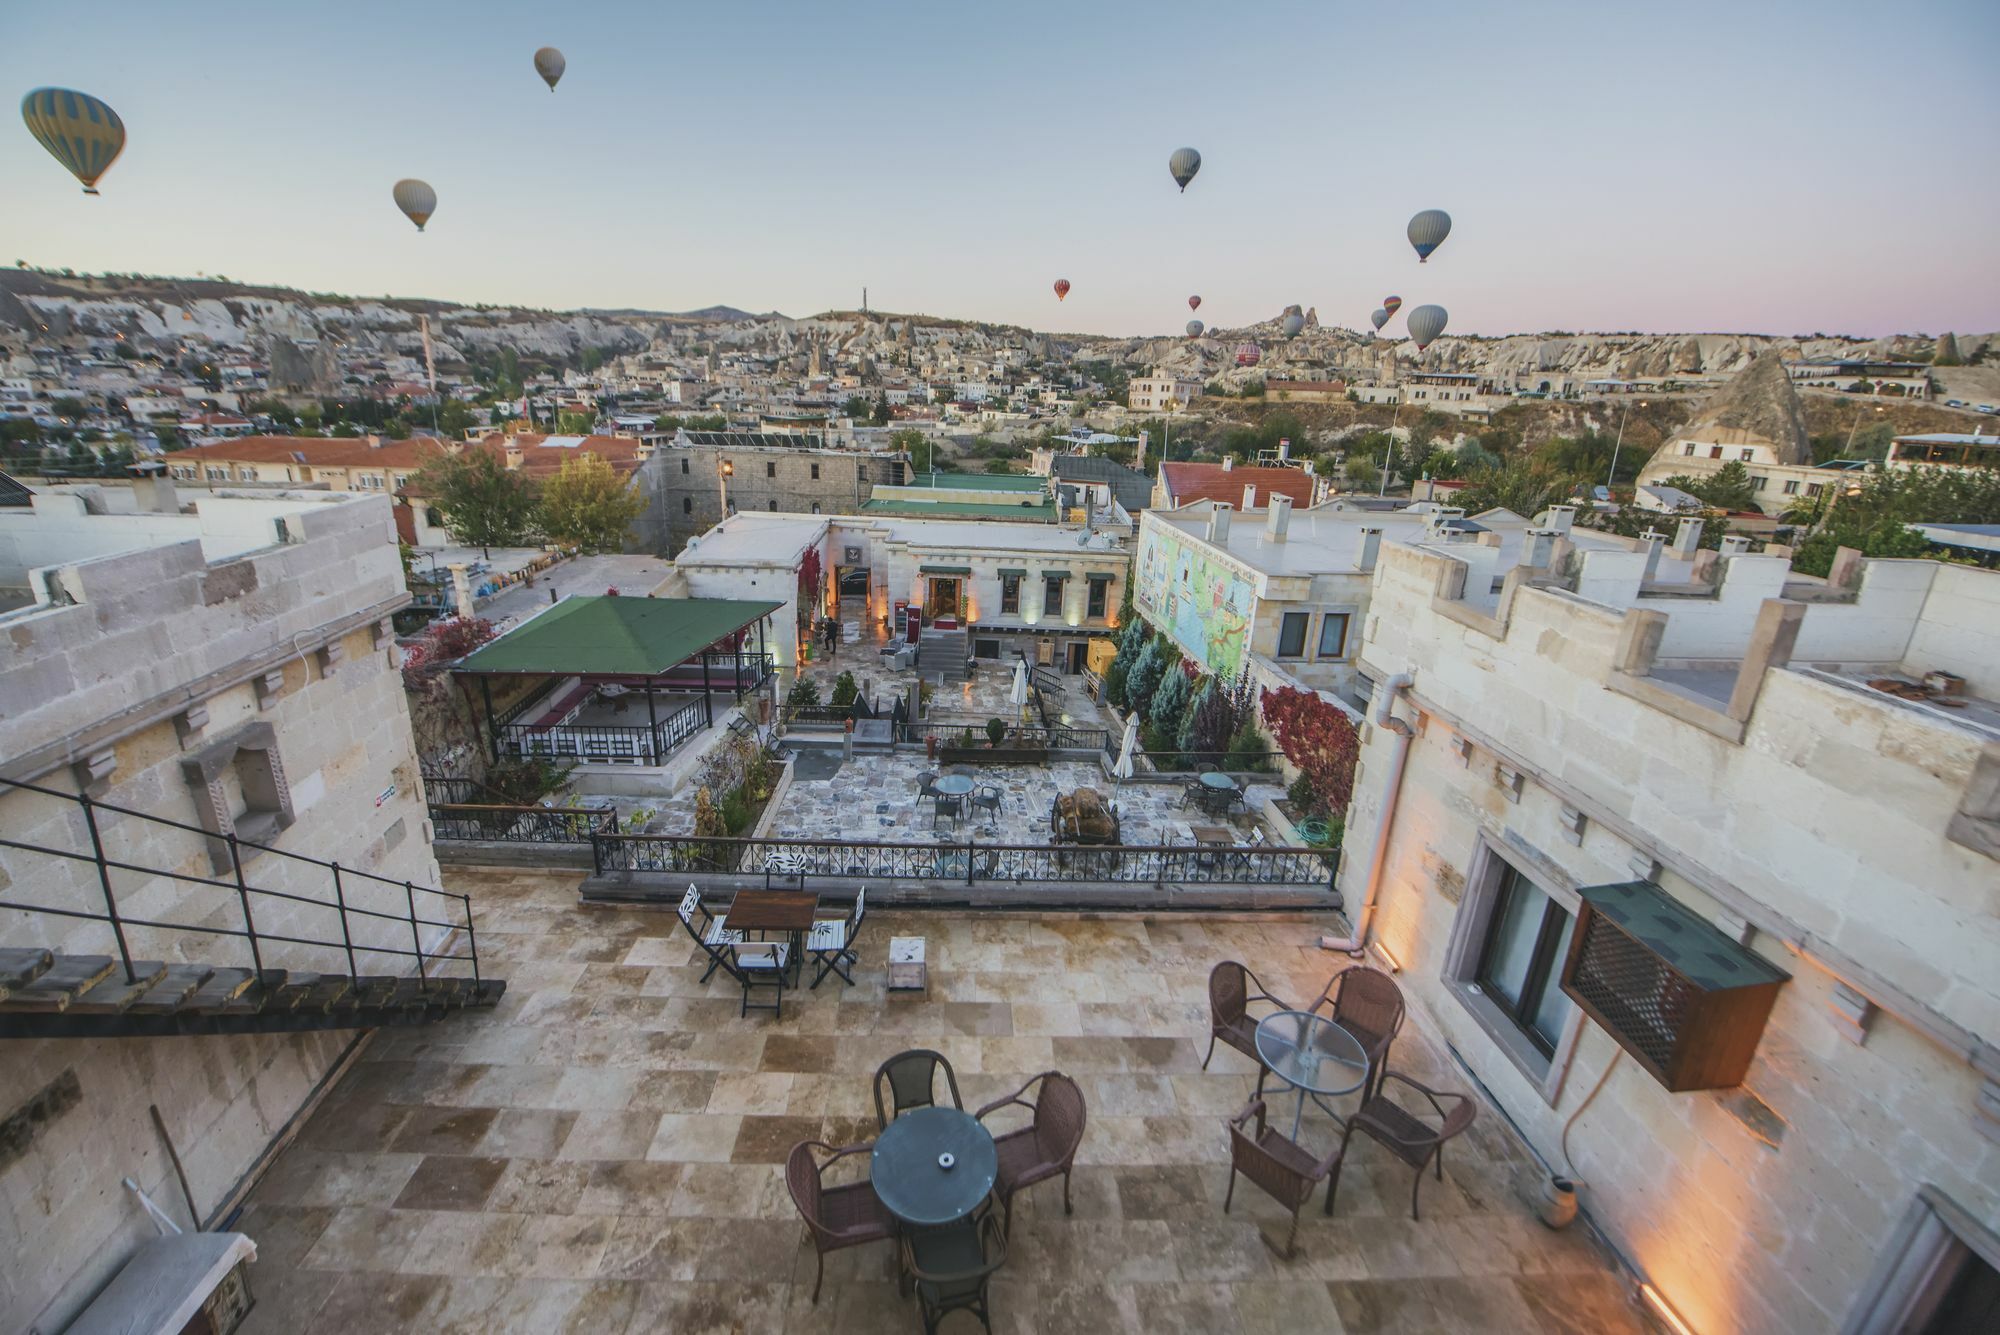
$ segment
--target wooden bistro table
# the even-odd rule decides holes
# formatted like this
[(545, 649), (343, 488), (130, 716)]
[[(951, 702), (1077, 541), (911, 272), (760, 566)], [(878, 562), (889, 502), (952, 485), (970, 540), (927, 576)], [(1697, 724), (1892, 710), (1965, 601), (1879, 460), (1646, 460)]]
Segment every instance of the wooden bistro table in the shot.
[(811, 928), (819, 901), (817, 893), (799, 891), (746, 889), (737, 891), (727, 912), (726, 923), (729, 928), (748, 933), (786, 933), (790, 942), (788, 964), (795, 981), (802, 964), (804, 936)]

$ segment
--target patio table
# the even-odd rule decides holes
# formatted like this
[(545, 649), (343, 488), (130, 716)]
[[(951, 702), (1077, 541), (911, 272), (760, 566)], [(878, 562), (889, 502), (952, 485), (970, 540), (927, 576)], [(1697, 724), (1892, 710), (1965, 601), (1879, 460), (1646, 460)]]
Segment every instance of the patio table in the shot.
[(973, 1116), (952, 1107), (919, 1108), (898, 1116), (879, 1136), (871, 1155), (871, 1184), (884, 1207), (903, 1222), (918, 1227), (937, 1227), (957, 1222), (971, 1214), (990, 1193), (997, 1176), (997, 1150), (990, 1132)]
[(811, 928), (819, 901), (817, 893), (811, 892), (745, 889), (736, 893), (727, 912), (727, 927), (747, 932), (784, 932), (789, 936), (790, 945), (788, 966), (796, 977), (802, 962), (804, 933)]
[(970, 794), (974, 786), (973, 780), (970, 776), (957, 774), (944, 774), (933, 783), (939, 793), (948, 796), (964, 796)]
[(1369, 1069), (1368, 1057), (1358, 1040), (1339, 1025), (1317, 1014), (1286, 1010), (1273, 1013), (1257, 1024), (1255, 1043), (1259, 1056), (1269, 1070), (1299, 1092), (1291, 1136), (1296, 1141), (1307, 1096), (1311, 1094), (1322, 1109), (1340, 1120), (1320, 1099), (1320, 1095), (1340, 1095), (1354, 1092), (1365, 1084)]
[(1232, 792), (1236, 790), (1236, 782), (1226, 774), (1220, 772), (1210, 771), (1199, 775), (1199, 781), (1203, 787), (1217, 792), (1226, 791)]

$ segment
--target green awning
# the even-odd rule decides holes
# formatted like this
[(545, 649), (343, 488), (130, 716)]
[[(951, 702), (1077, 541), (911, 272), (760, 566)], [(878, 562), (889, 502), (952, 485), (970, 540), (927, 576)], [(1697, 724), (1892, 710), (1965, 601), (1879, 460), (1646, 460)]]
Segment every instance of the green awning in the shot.
[(1580, 898), (1703, 990), (1714, 991), (1786, 980), (1791, 975), (1731, 938), (1669, 895), (1661, 886), (1651, 882), (1638, 881), (1579, 888)]
[(1045, 580), (1065, 581), (1072, 576), (1070, 571), (1044, 571), (1043, 576)]
[(919, 573), (926, 575), (968, 577), (973, 573), (970, 567), (950, 566), (922, 565)]
[(1113, 574), (1101, 572), (1086, 573), (1086, 580), (1094, 583), (1099, 582), (1108, 583), (1114, 578)]
[(648, 675), (663, 673), (700, 654), (705, 649), (781, 609), (778, 602), (719, 599), (655, 598), (605, 595), (569, 597), (469, 655), (455, 670), (471, 673), (501, 673), (585, 675)]
[(997, 572), (1000, 577), (1008, 577), (1025, 578), (1027, 574), (1026, 569), (1014, 568), (1001, 568)]

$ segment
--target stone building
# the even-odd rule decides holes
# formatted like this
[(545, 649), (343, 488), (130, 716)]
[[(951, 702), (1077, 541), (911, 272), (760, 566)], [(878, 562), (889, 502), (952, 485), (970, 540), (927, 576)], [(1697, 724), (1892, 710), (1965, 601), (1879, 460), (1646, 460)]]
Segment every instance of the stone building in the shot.
[(902, 484), (908, 459), (901, 451), (842, 447), (825, 434), (800, 432), (713, 432), (680, 430), (670, 443), (639, 468), (636, 481), (647, 507), (633, 527), (638, 545), (644, 550), (671, 553), (724, 518), (724, 482), (730, 512), (850, 513), (859, 511), (877, 487)]
[(1673, 434), (1650, 458), (1636, 480), (1642, 484), (1660, 483), (1674, 476), (1709, 477), (1734, 462), (1747, 470), (1758, 509), (1773, 515), (1820, 495), (1826, 487), (1839, 484), (1847, 476), (1841, 471), (1816, 466), (1803, 412), (1784, 364), (1773, 354), (1756, 359), (1706, 401), (1694, 420)]
[(1687, 1329), (1709, 1332), (1942, 1330), (1920, 1314), (1995, 1292), (2000, 1238), (2000, 698), (2000, 573), (1923, 561), (1839, 559), (1828, 582), (1793, 576), (1783, 555), (1750, 556), (1739, 539), (1671, 573), (1644, 570), (1639, 553), (1584, 551), (1575, 562), (1530, 558), (1495, 581), (1444, 543), (1385, 543), (1368, 612), (1361, 666), (1379, 684), (1363, 744), (1340, 887), (1359, 939), (1452, 1046), (1553, 1172), (1577, 1180), (1582, 1209)]
[[(0, 509), (0, 779), (0, 828), (18, 845), (0, 853), (0, 952), (51, 950), (60, 959), (118, 956), (82, 808), (16, 783), (111, 804), (93, 813), (105, 848), (115, 903), (130, 920), (123, 930), (133, 958), (181, 966), (250, 967), (231, 870), (229, 835), (281, 850), (243, 853), (248, 885), (310, 897), (311, 904), (255, 895), (264, 969), (336, 970), (345, 978), (326, 868), (287, 855), (325, 859), (396, 881), (393, 890), (355, 874), (346, 888), (349, 910), (394, 912), (394, 934), (351, 916), (357, 948), (411, 944), (402, 879), (434, 886), (438, 874), (388, 617), (406, 603), (387, 497), (278, 491), (201, 495), (184, 514), (169, 479), (151, 479), (129, 493), (86, 488)], [(152, 1105), (180, 1161), (202, 1225), (220, 1218), (265, 1152), (357, 1039), (353, 1028), (299, 1033), (167, 1033), (152, 1037), (19, 1037), (0, 1038), (0, 1236), (0, 1329), (61, 1329), (153, 1229), (119, 1180), (129, 1175), (185, 1227), (189, 1217)], [(378, 955), (360, 971), (402, 975), (409, 961)], [(331, 951), (271, 942), (270, 935), (334, 942)], [(193, 827), (161, 826), (113, 807)]]

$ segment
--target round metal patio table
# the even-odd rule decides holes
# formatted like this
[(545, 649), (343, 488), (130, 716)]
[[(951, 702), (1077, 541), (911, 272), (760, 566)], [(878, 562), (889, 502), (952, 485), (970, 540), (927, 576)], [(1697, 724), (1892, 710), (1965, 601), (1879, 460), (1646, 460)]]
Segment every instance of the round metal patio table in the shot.
[(991, 1192), (997, 1175), (997, 1150), (991, 1135), (977, 1119), (955, 1108), (917, 1108), (896, 1118), (879, 1136), (871, 1155), (871, 1183), (883, 1206), (899, 1219), (916, 1227), (935, 1227), (954, 1223), (970, 1215)]
[(1254, 1044), (1266, 1067), (1299, 1092), (1291, 1138), (1297, 1140), (1306, 1096), (1343, 1095), (1364, 1087), (1369, 1071), (1368, 1056), (1358, 1040), (1337, 1024), (1321, 1016), (1299, 1011), (1276, 1011), (1257, 1025)]
[(1214, 771), (1199, 774), (1199, 781), (1203, 787), (1219, 792), (1224, 791), (1235, 791), (1237, 786), (1234, 780), (1226, 774)]
[(970, 776), (955, 774), (946, 774), (935, 780), (934, 787), (942, 794), (949, 796), (965, 796), (972, 792), (974, 785), (973, 780)]

